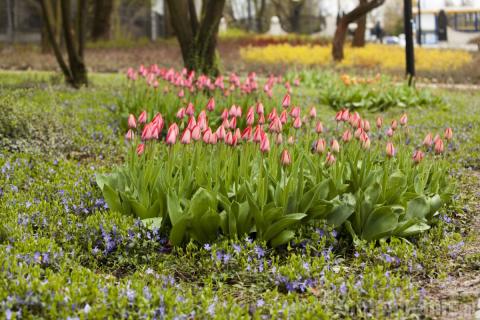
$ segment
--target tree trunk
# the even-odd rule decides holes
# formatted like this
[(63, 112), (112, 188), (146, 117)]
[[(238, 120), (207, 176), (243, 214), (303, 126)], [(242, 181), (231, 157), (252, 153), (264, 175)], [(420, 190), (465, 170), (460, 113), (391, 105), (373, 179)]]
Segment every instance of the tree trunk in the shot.
[(346, 36), (348, 29), (348, 25), (354, 21), (364, 17), (367, 13), (383, 4), (386, 0), (371, 0), (369, 1), (361, 1), (359, 5), (354, 9), (342, 17), (338, 23), (336, 31), (333, 39), (332, 50), (332, 56), (335, 61), (339, 61), (343, 60), (344, 56), (343, 49)]
[[(352, 47), (364, 47), (365, 45), (365, 36), (367, 20), (367, 13), (357, 20), (357, 27), (355, 31), (352, 43)], [(360, 3), (361, 5), (366, 4), (364, 3), (368, 0), (361, 0)]]
[(191, 0), (167, 0), (172, 24), (179, 42), (185, 67), (189, 70), (212, 75), (217, 75), (219, 72), (216, 57), (216, 50), (218, 29), (224, 6), (226, 0), (203, 0), (201, 18), (199, 22), (195, 12), (194, 2)]
[(256, 8), (256, 16), (257, 32), (263, 32), (263, 21), (265, 12), (266, 4), (266, 0), (261, 0), (259, 8)]
[(111, 20), (113, 9), (113, 4), (114, 0), (96, 0), (94, 3), (94, 14), (91, 33), (91, 37), (93, 41), (97, 41), (101, 39), (106, 40), (110, 39), (111, 29)]
[(344, 59), (344, 45), (348, 29), (348, 24), (345, 19), (345, 17), (342, 17), (339, 22), (336, 29), (333, 40), (332, 52), (333, 58), (336, 61), (340, 61)]

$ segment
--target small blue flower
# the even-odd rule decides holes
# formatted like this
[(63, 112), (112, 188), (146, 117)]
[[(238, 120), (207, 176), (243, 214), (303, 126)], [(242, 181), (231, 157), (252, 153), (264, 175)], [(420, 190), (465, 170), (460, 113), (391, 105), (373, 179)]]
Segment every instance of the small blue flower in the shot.
[(262, 299), (258, 299), (260, 300), (257, 300), (256, 304), (258, 308), (263, 307), (265, 305), (265, 301)]
[(211, 248), (210, 244), (206, 243), (204, 246), (204, 249), (208, 251), (212, 250), (211, 249)]

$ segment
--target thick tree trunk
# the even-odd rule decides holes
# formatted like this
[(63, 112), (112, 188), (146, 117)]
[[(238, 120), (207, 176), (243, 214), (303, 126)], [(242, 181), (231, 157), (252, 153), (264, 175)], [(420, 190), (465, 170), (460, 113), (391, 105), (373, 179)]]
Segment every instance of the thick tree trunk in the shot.
[(364, 17), (367, 13), (383, 4), (386, 0), (372, 0), (368, 1), (362, 1), (356, 8), (345, 15), (340, 19), (334, 37), (332, 47), (332, 56), (335, 61), (341, 61), (344, 57), (343, 49), (346, 36), (348, 29), (348, 25), (354, 21)]
[(266, 4), (266, 0), (261, 0), (259, 8), (256, 9), (256, 16), (257, 32), (263, 32), (263, 21), (265, 12)]
[(110, 39), (111, 31), (111, 20), (114, 2), (114, 0), (96, 0), (94, 3), (94, 14), (91, 35), (92, 40), (96, 41), (101, 39), (106, 40)]
[[(365, 45), (365, 36), (367, 20), (367, 13), (360, 18), (356, 21), (357, 23), (357, 27), (355, 31), (352, 43), (353, 48), (354, 47), (364, 47)], [(360, 3), (361, 5), (365, 4), (367, 0), (361, 0)]]
[(172, 24), (179, 42), (185, 67), (189, 70), (212, 75), (217, 75), (219, 71), (216, 59), (216, 50), (218, 29), (224, 6), (226, 0), (203, 0), (202, 5), (201, 21), (199, 21), (195, 13), (194, 1), (190, 0), (167, 0)]

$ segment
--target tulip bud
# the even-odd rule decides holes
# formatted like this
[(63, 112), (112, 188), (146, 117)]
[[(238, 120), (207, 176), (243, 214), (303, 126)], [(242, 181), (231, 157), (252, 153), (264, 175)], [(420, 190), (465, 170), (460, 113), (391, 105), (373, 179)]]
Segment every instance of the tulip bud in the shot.
[(230, 120), (229, 124), (229, 128), (234, 129), (236, 128), (237, 122), (236, 117), (234, 117)]
[(184, 144), (189, 144), (191, 141), (191, 131), (187, 128), (186, 128), (182, 135), (181, 139), (181, 143)]
[(282, 106), (285, 108), (288, 108), (289, 107), (291, 102), (291, 98), (289, 94), (287, 93), (284, 97), (282, 102)]
[(271, 122), (269, 126), (269, 130), (273, 132), (280, 133), (282, 130), (282, 124), (279, 118), (277, 117), (275, 118), (274, 118), (272, 122)]
[(336, 160), (335, 156), (332, 153), (328, 152), (326, 158), (325, 164), (329, 166), (331, 166), (331, 165), (335, 164)]
[(356, 139), (359, 139), (364, 132), (364, 130), (360, 127), (358, 127), (355, 131), (354, 135)]
[(233, 143), (233, 135), (230, 131), (226, 134), (225, 139), (225, 143), (228, 145), (232, 145)]
[(401, 116), (400, 121), (401, 126), (405, 126), (407, 124), (408, 120), (407, 114), (405, 113)]
[(263, 124), (265, 123), (265, 119), (264, 114), (261, 114), (258, 121), (259, 124)]
[(264, 107), (262, 103), (260, 102), (258, 102), (256, 106), (256, 110), (257, 114), (261, 115), (264, 114)]
[(449, 127), (445, 129), (444, 138), (448, 141), (450, 141), (451, 140), (453, 136), (453, 132), (451, 128)]
[(362, 126), (361, 126), (365, 132), (369, 132), (371, 129), (370, 122), (367, 120), (363, 120), (362, 122)]
[(388, 137), (392, 137), (394, 133), (394, 129), (393, 131), (392, 127), (389, 127), (389, 128), (386, 133)]
[(291, 157), (287, 149), (284, 149), (281, 154), (281, 164), (285, 166), (286, 166), (290, 165), (292, 161), (291, 158)]
[(178, 93), (178, 97), (181, 98), (185, 97), (184, 96), (184, 90), (183, 89), (179, 91), (181, 92)]
[(436, 154), (440, 154), (444, 152), (444, 144), (442, 139), (439, 139), (435, 141), (434, 150)]
[(436, 142), (437, 141), (441, 138), (440, 137), (438, 134), (436, 134), (433, 140), (434, 145)]
[(185, 112), (185, 107), (184, 109), (183, 107), (179, 109), (176, 115), (177, 118), (181, 120), (182, 119), (184, 118), (186, 113)]
[(312, 106), (309, 112), (309, 116), (313, 119), (316, 118), (317, 114), (316, 108)]
[(221, 126), (217, 128), (216, 132), (215, 132), (217, 137), (219, 140), (223, 140), (224, 139), (226, 135), (226, 131), (224, 126), (222, 124)]
[(317, 122), (316, 127), (316, 131), (319, 135), (320, 134), (324, 131), (323, 124), (319, 121), (320, 122)]
[(349, 115), (349, 111), (348, 109), (344, 109), (342, 113), (342, 121), (346, 122), (349, 121), (350, 116)]
[(144, 152), (145, 146), (146, 145), (142, 143), (138, 145), (136, 149), (136, 152), (138, 156), (141, 156)]
[(433, 140), (432, 135), (431, 133), (428, 133), (424, 139), (423, 144), (425, 147), (429, 147), (433, 144)]
[(330, 147), (332, 152), (337, 153), (339, 152), (340, 148), (340, 146), (337, 140), (335, 139), (334, 138), (331, 142), (331, 146)]
[(260, 148), (261, 152), (269, 152), (270, 150), (270, 144), (268, 136), (263, 132), (260, 143)]
[(225, 108), (222, 113), (221, 116), (222, 120), (228, 119), (229, 114), (228, 109)]
[(318, 139), (315, 143), (314, 147), (314, 151), (317, 153), (324, 153), (326, 149), (326, 141), (323, 139)]
[(413, 160), (416, 164), (420, 163), (423, 159), (425, 155), (421, 150), (417, 149), (417, 151), (416, 149), (413, 155)]
[(395, 156), (395, 150), (394, 146), (392, 142), (388, 142), (386, 146), (386, 151), (387, 157), (391, 158), (391, 157)]
[(299, 107), (295, 107), (291, 109), (290, 115), (294, 118), (298, 118), (300, 115), (300, 109)]
[(129, 141), (133, 140), (135, 135), (134, 136), (134, 132), (130, 129), (129, 129), (126, 134), (125, 137), (125, 139)]
[(398, 125), (398, 124), (396, 120), (392, 120), (391, 125), (392, 130), (395, 131), (397, 129)]
[(349, 142), (352, 138), (352, 134), (350, 130), (347, 129), (343, 134), (342, 136), (342, 140), (345, 142)]
[(189, 102), (186, 109), (185, 113), (190, 116), (193, 116), (194, 114), (194, 107), (192, 103), (190, 102)]
[(276, 139), (275, 141), (277, 145), (279, 145), (283, 143), (283, 137), (281, 133), (280, 133), (276, 135)]
[(254, 132), (253, 137), (253, 141), (256, 142), (261, 142), (262, 138), (262, 136), (264, 133), (261, 126), (257, 125)]
[(201, 137), (201, 131), (199, 126), (195, 125), (191, 130), (191, 136), (194, 141), (198, 141)]
[(206, 109), (209, 111), (213, 111), (215, 107), (215, 101), (213, 97), (211, 97), (208, 102), (206, 106)]
[(204, 132), (203, 137), (204, 144), (205, 143), (210, 143), (210, 140), (212, 133), (210, 128), (209, 128)]
[(214, 145), (217, 144), (218, 138), (216, 133), (212, 133), (210, 136), (210, 138), (209, 143)]
[(301, 118), (299, 117), (295, 118), (295, 119), (293, 123), (293, 127), (296, 129), (297, 129), (301, 128), (302, 124)]
[(383, 124), (383, 118), (379, 116), (380, 117), (377, 117), (376, 121), (376, 125), (379, 130), (382, 126)]
[(131, 128), (136, 128), (136, 123), (135, 116), (132, 114), (130, 114), (128, 118), (128, 128), (133, 129)]
[(146, 123), (147, 115), (146, 111), (144, 111), (139, 115), (138, 120), (138, 122), (144, 124)]
[(341, 110), (336, 113), (335, 120), (338, 122), (342, 121), (342, 118), (344, 109)]
[(178, 134), (178, 125), (175, 123), (169, 127), (166, 138), (166, 142), (168, 145), (172, 145), (176, 143), (177, 136)]
[(152, 132), (153, 124), (151, 123), (147, 123), (149, 124), (145, 125), (142, 131), (141, 138), (144, 141), (152, 139)]

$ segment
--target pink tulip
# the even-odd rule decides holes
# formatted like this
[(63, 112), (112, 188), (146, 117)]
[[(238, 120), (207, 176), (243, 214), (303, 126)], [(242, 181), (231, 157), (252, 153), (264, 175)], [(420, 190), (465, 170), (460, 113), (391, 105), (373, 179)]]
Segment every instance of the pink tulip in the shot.
[(131, 128), (136, 128), (137, 125), (136, 124), (135, 116), (132, 114), (130, 114), (128, 118), (128, 128), (133, 129)]
[(334, 138), (331, 142), (330, 148), (332, 152), (337, 153), (339, 152), (340, 148), (340, 146), (337, 140), (335, 139)]
[(210, 144), (210, 140), (212, 133), (210, 128), (206, 129), (206, 130), (203, 135), (203, 141), (208, 144), (209, 142)]
[(336, 113), (335, 120), (338, 122), (342, 121), (344, 109), (341, 110)]
[(181, 98), (183, 98), (185, 94), (184, 95), (184, 90), (183, 89), (179, 91), (181, 92), (178, 93), (178, 97)]
[(433, 144), (433, 140), (432, 135), (431, 133), (428, 133), (424, 139), (423, 141), (423, 145), (427, 147), (429, 147)]
[(286, 124), (287, 120), (287, 114), (286, 110), (283, 110), (280, 116), (280, 121), (282, 124)]
[(176, 141), (178, 133), (178, 125), (175, 123), (169, 127), (166, 138), (166, 140), (167, 145), (172, 145), (176, 143)]
[(386, 146), (386, 151), (387, 157), (391, 158), (391, 157), (395, 156), (395, 150), (394, 146), (392, 142), (388, 142)]
[(335, 164), (336, 160), (335, 156), (332, 153), (328, 152), (326, 158), (325, 164), (329, 166), (331, 166), (331, 165)]
[(126, 134), (125, 137), (125, 139), (129, 141), (133, 140), (135, 135), (134, 136), (134, 132), (130, 129), (129, 129)]
[(398, 124), (396, 120), (392, 120), (391, 125), (392, 130), (395, 131), (397, 129), (398, 125)]
[(256, 142), (261, 142), (262, 138), (262, 136), (264, 133), (261, 127), (262, 126), (257, 125), (254, 132), (253, 137), (253, 141)]
[(324, 131), (323, 126), (323, 124), (319, 121), (320, 122), (317, 122), (316, 127), (316, 131), (319, 135), (320, 134)]
[(222, 120), (228, 119), (229, 114), (228, 109), (225, 108), (222, 113), (221, 116)]
[(280, 133), (282, 130), (282, 124), (279, 118), (277, 117), (273, 119), (269, 126), (269, 130), (273, 132)]
[(293, 127), (296, 129), (297, 129), (301, 128), (302, 124), (301, 118), (299, 117), (295, 118), (295, 119), (293, 123)]
[(437, 141), (441, 138), (440, 137), (438, 134), (436, 134), (433, 140), (434, 145), (436, 142)]
[(408, 117), (406, 113), (405, 113), (401, 116), (400, 121), (401, 126), (405, 126), (406, 125), (408, 121)]
[(254, 113), (252, 112), (248, 112), (247, 115), (246, 120), (246, 124), (250, 126), (254, 124)]
[(164, 121), (162, 115), (159, 113), (158, 112), (152, 120), (152, 122), (158, 129), (160, 133), (163, 129), (164, 125)]
[(319, 139), (315, 142), (314, 151), (317, 153), (324, 153), (326, 149), (326, 141), (323, 139)]
[(229, 128), (234, 129), (236, 128), (237, 122), (236, 117), (234, 117), (230, 120), (229, 124)]
[(225, 143), (228, 145), (232, 145), (233, 141), (233, 135), (230, 131), (226, 134), (225, 139)]
[(379, 130), (382, 126), (383, 124), (383, 118), (379, 116), (380, 117), (377, 117), (376, 121), (376, 125)]
[(184, 144), (189, 144), (191, 141), (191, 131), (187, 128), (186, 128), (181, 137), (181, 143)]
[(453, 131), (449, 126), (447, 129), (446, 127), (444, 134), (444, 138), (448, 141), (450, 141), (453, 137)]
[(241, 132), (239, 128), (236, 128), (235, 132), (234, 137), (236, 140), (240, 140), (242, 137)]
[(241, 138), (244, 140), (251, 140), (252, 136), (252, 128), (253, 127), (250, 126), (246, 127), (243, 131), (241, 135)]
[(272, 120), (278, 117), (278, 115), (276, 109), (274, 109), (268, 114), (267, 118), (269, 122), (274, 121)]
[(287, 149), (284, 149), (281, 154), (281, 164), (285, 166), (287, 166), (291, 164), (292, 160), (290, 155)]
[(264, 114), (261, 114), (258, 121), (259, 124), (263, 124), (265, 123), (265, 119)]
[(225, 138), (226, 134), (226, 130), (224, 126), (222, 124), (221, 126), (217, 128), (216, 132), (215, 132), (217, 137), (219, 140), (223, 140)]
[(153, 131), (153, 123), (147, 123), (149, 124), (145, 125), (142, 131), (141, 138), (144, 141), (152, 139)]
[(293, 107), (290, 113), (290, 114), (293, 118), (297, 118), (300, 117), (300, 108), (298, 107)]
[(194, 141), (196, 141), (200, 140), (201, 136), (201, 131), (199, 126), (195, 125), (191, 130), (191, 136)]
[(263, 132), (260, 143), (260, 148), (261, 152), (265, 153), (270, 151), (270, 142), (268, 136)]
[(190, 116), (194, 116), (194, 111), (195, 113), (194, 106), (191, 102), (189, 102), (186, 109), (185, 113)]
[(349, 121), (350, 117), (349, 111), (348, 109), (344, 109), (342, 113), (342, 121), (347, 122)]
[(147, 119), (147, 115), (146, 111), (145, 111), (141, 112), (141, 113), (138, 118), (138, 122), (144, 124), (145, 124)]
[(349, 142), (352, 138), (352, 134), (350, 130), (347, 129), (343, 134), (342, 136), (342, 140), (345, 142)]
[(262, 103), (260, 102), (258, 102), (256, 106), (256, 110), (257, 114), (261, 115), (264, 114), (264, 107)]
[(436, 139), (434, 146), (434, 150), (436, 154), (440, 154), (444, 152), (444, 144), (442, 139), (438, 139), (437, 141)]
[(415, 150), (415, 151), (413, 155), (413, 161), (417, 164), (421, 162), (424, 158), (425, 154), (420, 150), (419, 149)]
[(316, 108), (312, 106), (309, 112), (310, 119), (311, 118), (313, 119), (316, 118), (317, 114)]
[(386, 133), (388, 137), (392, 137), (394, 133), (394, 129), (393, 131), (392, 127), (389, 127), (389, 128)]
[(185, 107), (184, 109), (183, 107), (179, 109), (176, 115), (177, 118), (181, 120), (182, 119), (184, 118), (186, 113), (185, 112)]
[(369, 132), (371, 129), (370, 122), (367, 120), (363, 120), (362, 123), (362, 127), (361, 125), (362, 129), (366, 132)]
[(288, 108), (289, 107), (291, 102), (291, 98), (289, 94), (287, 93), (284, 97), (282, 102), (282, 106), (285, 108)]
[(369, 149), (371, 145), (371, 142), (368, 135), (364, 132), (363, 132), (360, 137), (360, 141), (363, 149)]
[(218, 138), (216, 133), (212, 133), (210, 136), (210, 138), (209, 143), (214, 145), (217, 144)]
[(208, 101), (207, 106), (206, 104), (206, 109), (209, 111), (213, 111), (215, 107), (215, 101), (213, 97), (211, 97)]
[(145, 148), (145, 144), (142, 143), (138, 145), (136, 149), (136, 152), (138, 156), (141, 156), (144, 152)]
[(360, 139), (361, 135), (365, 132), (364, 131), (361, 127), (359, 127), (355, 130), (354, 135), (354, 136), (356, 139)]
[(283, 137), (281, 133), (280, 133), (276, 135), (275, 139), (275, 143), (278, 145), (282, 144), (283, 142)]

